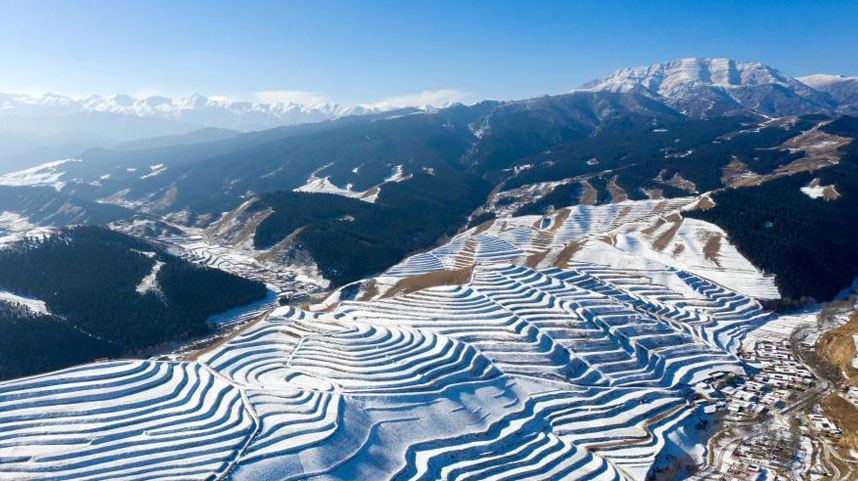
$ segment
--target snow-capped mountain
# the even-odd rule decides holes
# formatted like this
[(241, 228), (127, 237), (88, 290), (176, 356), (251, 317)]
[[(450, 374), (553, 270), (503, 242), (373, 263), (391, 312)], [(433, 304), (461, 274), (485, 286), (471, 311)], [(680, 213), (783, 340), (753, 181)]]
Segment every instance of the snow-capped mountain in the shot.
[(839, 105), (839, 110), (848, 113), (854, 113), (858, 112), (858, 77), (849, 77), (841, 75), (818, 74), (797, 78), (803, 83), (819, 91), (827, 93), (837, 101)]
[(838, 103), (830, 96), (774, 68), (759, 62), (744, 62), (723, 58), (688, 58), (646, 66), (619, 69), (610, 76), (590, 82), (580, 87), (580, 90), (593, 91), (626, 92), (637, 90), (661, 99), (666, 103), (687, 115), (695, 117), (708, 117), (736, 110), (752, 110), (771, 115), (793, 115), (814, 112), (832, 112)]
[(322, 121), (346, 115), (366, 113), (370, 110), (363, 107), (346, 107), (333, 103), (302, 104), (293, 102), (269, 103), (235, 101), (221, 98), (208, 98), (199, 94), (173, 98), (156, 96), (140, 98), (120, 94), (79, 97), (69, 97), (48, 93), (38, 94), (0, 94), (0, 130), (48, 135), (60, 135), (79, 136), (85, 133), (119, 141), (158, 135), (175, 135), (206, 127), (225, 128), (242, 131), (260, 130), (285, 125)]

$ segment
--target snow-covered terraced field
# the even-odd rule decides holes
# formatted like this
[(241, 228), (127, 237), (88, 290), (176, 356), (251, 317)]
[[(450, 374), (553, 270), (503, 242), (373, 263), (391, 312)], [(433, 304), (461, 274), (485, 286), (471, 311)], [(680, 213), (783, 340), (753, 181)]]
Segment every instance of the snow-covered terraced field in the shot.
[(0, 479), (304, 479), (534, 479), (644, 479), (665, 445), (667, 435), (703, 418), (706, 401), (695, 388), (723, 372), (742, 374), (743, 368), (729, 348), (768, 316), (756, 302), (681, 270), (669, 273), (688, 290), (674, 290), (641, 274), (576, 262), (568, 269), (539, 269), (494, 262), (477, 266), (468, 285), (431, 287), (410, 294), (371, 301), (345, 301), (329, 312), (311, 312), (284, 306), (191, 362), (124, 361), (94, 364), (0, 385)]
[[(646, 257), (644, 250), (624, 251), (610, 244), (626, 234), (650, 238), (679, 220), (672, 216), (689, 200), (651, 201), (572, 209), (549, 216), (506, 219), (456, 237), (445, 246), (407, 259), (379, 279), (405, 280), (431, 272), (467, 268), (467, 280), (423, 285), (418, 289), (329, 302), (310, 311), (280, 306), (188, 362), (124, 361), (98, 363), (0, 384), (0, 479), (267, 480), (642, 480), (707, 420), (715, 406), (708, 383), (725, 375), (744, 375), (744, 363), (734, 355), (743, 341), (773, 318), (754, 298), (740, 294), (692, 269), (654, 256), (635, 263), (627, 259)], [(561, 251), (580, 241), (604, 244), (610, 262), (587, 262), (571, 257), (556, 261)]]
[(241, 391), (200, 364), (134, 361), (96, 364), (66, 370), (51, 374), (0, 384), (0, 479), (86, 480), (207, 479), (226, 472), (253, 435), (255, 422)]
[(664, 200), (627, 201), (599, 206), (581, 205), (559, 210), (547, 216), (536, 215), (497, 219), (489, 226), (479, 226), (457, 235), (451, 242), (428, 252), (416, 254), (390, 269), (380, 277), (383, 285), (391, 285), (398, 279), (441, 270), (461, 269), (476, 264), (514, 262), (547, 267), (553, 265), (565, 266), (570, 259), (617, 268), (658, 271), (667, 267), (684, 270), (717, 282), (745, 295), (761, 299), (779, 298), (773, 276), (764, 275), (749, 262), (729, 243), (726, 233), (716, 226), (699, 220), (682, 218), (682, 210), (699, 202), (700, 198), (690, 197)]

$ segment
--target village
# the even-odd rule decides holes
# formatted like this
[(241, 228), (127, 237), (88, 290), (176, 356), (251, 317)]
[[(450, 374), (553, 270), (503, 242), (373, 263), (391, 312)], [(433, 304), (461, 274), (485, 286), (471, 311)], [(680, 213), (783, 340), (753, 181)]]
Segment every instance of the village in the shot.
[[(729, 426), (729, 441), (719, 446), (719, 464), (698, 479), (729, 481), (809, 480), (843, 479), (843, 473), (836, 473), (825, 467), (832, 452), (830, 444), (839, 442), (843, 434), (836, 424), (823, 413), (818, 400), (831, 389), (828, 382), (816, 376), (811, 369), (797, 358), (788, 339), (758, 339), (739, 352), (739, 356), (747, 365), (749, 376), (724, 378), (716, 390), (723, 397), (718, 402), (724, 427)], [(847, 388), (842, 395), (858, 407), (858, 388)]]

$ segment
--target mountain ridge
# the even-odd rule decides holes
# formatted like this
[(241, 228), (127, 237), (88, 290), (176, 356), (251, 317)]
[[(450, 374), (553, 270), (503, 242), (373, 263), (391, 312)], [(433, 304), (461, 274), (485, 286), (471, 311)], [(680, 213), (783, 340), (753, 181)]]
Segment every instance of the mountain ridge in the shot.
[[(140, 119), (152, 119), (177, 122), (192, 126), (225, 128), (243, 131), (258, 130), (292, 124), (321, 121), (348, 115), (354, 115), (372, 112), (373, 108), (360, 106), (347, 107), (331, 102), (314, 102), (310, 103), (288, 102), (271, 103), (238, 101), (216, 97), (206, 97), (198, 93), (173, 98), (157, 96), (139, 98), (125, 94), (93, 95), (78, 97), (63, 96), (48, 92), (40, 94), (14, 94), (0, 93), (0, 124), (7, 130), (16, 130), (13, 119), (41, 117), (79, 117), (85, 115), (111, 114)], [(175, 125), (170, 133), (185, 133), (189, 127)]]
[(832, 113), (838, 110), (849, 110), (856, 107), (851, 103), (857, 100), (842, 96), (839, 100), (827, 91), (817, 88), (761, 62), (747, 62), (724, 58), (693, 57), (635, 67), (617, 69), (609, 76), (588, 82), (579, 87), (578, 91), (605, 92), (626, 92), (637, 91), (650, 95), (685, 114), (694, 117), (709, 117), (737, 111), (753, 111), (764, 114), (778, 116), (814, 113)]

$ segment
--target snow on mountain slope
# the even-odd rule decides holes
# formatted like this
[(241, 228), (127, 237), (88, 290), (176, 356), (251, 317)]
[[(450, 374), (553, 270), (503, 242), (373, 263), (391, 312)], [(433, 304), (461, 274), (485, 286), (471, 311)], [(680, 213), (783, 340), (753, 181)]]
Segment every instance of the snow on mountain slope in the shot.
[(52, 186), (58, 193), (67, 183), (59, 179), (66, 173), (60, 166), (70, 162), (80, 162), (80, 159), (64, 159), (41, 164), (30, 168), (0, 176), (0, 185), (11, 186)]
[(581, 85), (580, 90), (598, 92), (626, 92), (640, 90), (665, 100), (670, 105), (688, 115), (696, 117), (716, 115), (732, 110), (748, 109), (775, 115), (794, 115), (813, 112), (831, 112), (837, 104), (833, 99), (800, 81), (764, 64), (757, 62), (742, 62), (724, 58), (688, 58), (650, 65), (617, 70), (610, 76)]
[(157, 96), (141, 98), (120, 94), (100, 95), (72, 98), (49, 93), (39, 94), (0, 94), (0, 118), (16, 116), (61, 115), (84, 112), (110, 113), (128, 116), (181, 120), (193, 124), (250, 130), (265, 126), (275, 126), (323, 120), (353, 113), (362, 113), (364, 109), (347, 108), (333, 103), (322, 103), (303, 104), (292, 102), (276, 103), (244, 102), (218, 98), (208, 98), (196, 93), (188, 96), (171, 98)]
[(5, 244), (15, 242), (28, 237), (41, 237), (52, 233), (54, 229), (38, 226), (30, 223), (28, 218), (12, 212), (0, 210), (0, 249)]
[(686, 58), (667, 62), (638, 67), (617, 69), (611, 76), (583, 85), (581, 90), (622, 92), (626, 92), (640, 86), (666, 97), (673, 97), (691, 87), (699, 85), (726, 87), (741, 87), (773, 84), (793, 88), (801, 88), (800, 82), (767, 65), (757, 62), (739, 62), (724, 58)]
[[(342, 288), (334, 300), (308, 310), (279, 306), (188, 361), (128, 361), (99, 363), (0, 384), (0, 476), (4, 479), (198, 479), (267, 480), (312, 477), (319, 479), (432, 480), (491, 479), (645, 481), (667, 447), (677, 444), (699, 449), (698, 427), (715, 413), (717, 399), (706, 394), (713, 379), (746, 374), (736, 352), (746, 335), (772, 318), (759, 303), (697, 273), (718, 274), (717, 267), (748, 268), (723, 238), (716, 249), (711, 236), (724, 234), (710, 225), (681, 217), (681, 210), (697, 197), (561, 209), (550, 215), (499, 219), (463, 233), (437, 249), (411, 257), (381, 277)], [(452, 270), (465, 274), (458, 279), (431, 276)], [(749, 272), (749, 282), (766, 282), (758, 273)]]
[(769, 317), (755, 302), (692, 275), (674, 272), (675, 279), (697, 294), (693, 300), (633, 272), (577, 262), (573, 268), (536, 270), (511, 264), (477, 265), (467, 286), (436, 286), (406, 295), (366, 302), (345, 300), (329, 313), (313, 313), (284, 306), (190, 362), (121, 361), (95, 364), (0, 384), (0, 424), (6, 434), (0, 441), (0, 474), (5, 479), (201, 479), (268, 480), (313, 476), (320, 479), (431, 480), (439, 479), (624, 480), (644, 481), (669, 438), (682, 437), (710, 413), (715, 401), (695, 394), (702, 384), (723, 373), (744, 374), (731, 348), (756, 325)]
[[(318, 177), (317, 172), (330, 166), (332, 164), (326, 164), (315, 172), (307, 179), (306, 183), (292, 190), (295, 192), (316, 193), (322, 193), (338, 195), (346, 197), (354, 198), (371, 203), (375, 203), (382, 187), (388, 183), (402, 182), (411, 178), (411, 174), (403, 175), (403, 164), (398, 164), (393, 168), (390, 175), (385, 178), (380, 184), (373, 186), (363, 191), (354, 191), (351, 183), (347, 184), (345, 188), (337, 186), (331, 182), (329, 176), (323, 177)], [(355, 168), (352, 172), (357, 173), (359, 169)]]
[(819, 91), (827, 93), (833, 97), (839, 104), (838, 109), (844, 112), (853, 114), (858, 112), (858, 77), (849, 77), (840, 75), (818, 74), (796, 78), (800, 81)]
[(9, 303), (19, 305), (34, 313), (46, 315), (50, 314), (45, 302), (41, 300), (28, 297), (22, 296), (0, 289), (0, 303)]
[[(680, 219), (649, 232), (650, 225), (639, 230), (620, 231), (612, 235), (609, 242), (590, 241), (572, 258), (577, 261), (609, 265), (614, 267), (638, 265), (640, 270), (653, 270), (650, 266), (641, 265), (641, 261), (653, 261), (672, 268), (684, 270), (727, 286), (741, 294), (760, 299), (775, 299), (780, 297), (774, 282), (774, 276), (766, 276), (745, 259), (728, 240), (727, 234), (715, 225), (694, 219)], [(616, 250), (626, 254), (623, 259), (611, 252)]]
[(151, 137), (180, 135), (208, 127), (247, 131), (263, 130), (280, 126), (322, 121), (349, 115), (358, 115), (380, 111), (369, 107), (346, 107), (330, 102), (305, 103), (287, 102), (271, 103), (238, 101), (216, 97), (207, 97), (197, 94), (177, 98), (157, 97), (137, 98), (121, 94), (66, 97), (50, 93), (34, 94), (0, 94), (0, 130), (13, 133), (47, 136), (59, 139), (87, 139), (102, 145)]
[(475, 264), (499, 262), (522, 262), (532, 266), (565, 266), (572, 260), (618, 268), (626, 268), (658, 273), (665, 269), (681, 270), (710, 279), (742, 294), (761, 299), (780, 298), (772, 276), (760, 272), (731, 245), (725, 232), (713, 224), (682, 217), (681, 209), (695, 205), (699, 199), (690, 197), (665, 200), (630, 201), (598, 206), (580, 205), (559, 210), (549, 215), (502, 218), (471, 229), (455, 237), (447, 244), (428, 252), (417, 254), (390, 269), (378, 280), (376, 288), (382, 293), (403, 278), (437, 271), (467, 268)]

